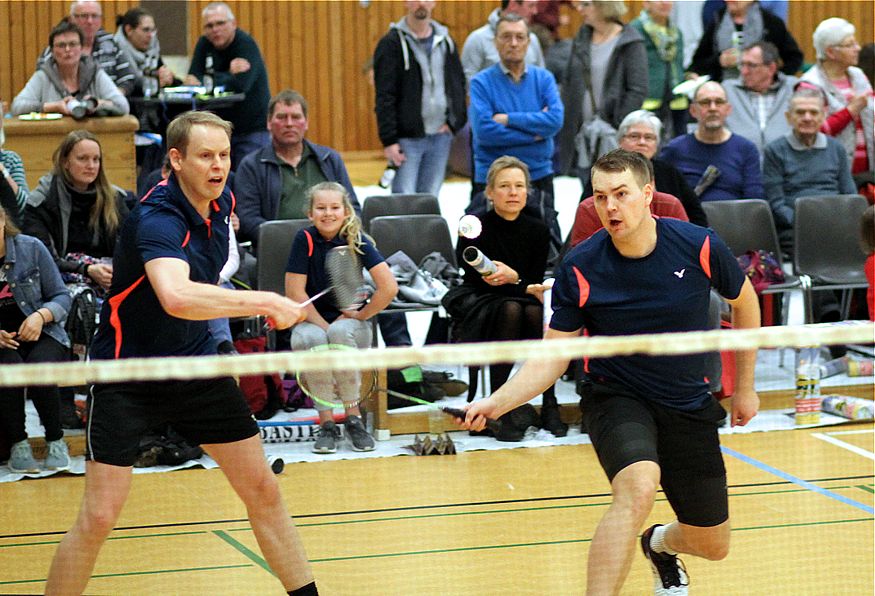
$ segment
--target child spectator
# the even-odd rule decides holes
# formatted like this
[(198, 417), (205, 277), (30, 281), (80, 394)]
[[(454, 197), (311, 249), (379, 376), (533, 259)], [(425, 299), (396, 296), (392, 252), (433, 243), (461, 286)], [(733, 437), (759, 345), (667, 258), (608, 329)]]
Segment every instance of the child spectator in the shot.
[[(345, 345), (363, 350), (371, 344), (371, 326), (367, 321), (385, 308), (397, 294), (397, 282), (370, 238), (361, 231), (361, 221), (355, 216), (348, 191), (335, 181), (315, 184), (308, 192), (308, 218), (313, 225), (298, 232), (294, 240), (286, 269), (286, 296), (301, 303), (330, 285), (325, 269), (325, 257), (332, 248), (346, 245), (358, 255), (374, 280), (376, 290), (368, 303), (358, 310), (340, 310), (331, 300), (331, 293), (305, 307), (306, 319), (293, 328), (291, 338), (292, 350), (306, 350), (324, 344)], [(314, 395), (326, 401), (344, 401), (346, 414), (345, 427), (354, 451), (372, 451), (375, 446), (374, 440), (365, 429), (357, 403), (360, 389), (360, 374), (356, 371), (308, 372), (306, 381)], [(336, 441), (340, 436), (331, 408), (314, 400), (320, 421), (319, 436), (313, 446), (313, 452), (324, 454), (336, 452)]]

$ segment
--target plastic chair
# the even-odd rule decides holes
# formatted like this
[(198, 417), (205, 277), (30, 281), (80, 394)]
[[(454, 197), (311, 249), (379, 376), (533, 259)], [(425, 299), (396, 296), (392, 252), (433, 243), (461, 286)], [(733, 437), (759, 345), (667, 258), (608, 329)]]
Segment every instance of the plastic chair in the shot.
[(850, 308), (852, 290), (868, 287), (864, 272), (865, 255), (860, 244), (860, 221), (867, 204), (866, 199), (859, 195), (821, 195), (797, 198), (795, 206), (793, 266), (797, 275), (811, 278), (804, 290), (808, 297), (806, 306), (808, 319), (812, 321), (811, 293), (815, 291), (832, 290), (842, 290), (842, 297), (840, 311), (840, 320), (847, 319)]
[[(707, 201), (702, 203), (702, 207), (712, 228), (727, 245), (734, 255), (739, 256), (748, 251), (761, 249), (773, 253), (782, 269), (784, 264), (771, 209), (768, 203), (761, 199), (739, 199), (741, 200)], [(762, 295), (787, 293), (796, 290), (803, 290), (807, 280), (790, 274), (785, 274), (785, 282), (771, 285), (762, 291)], [(782, 325), (787, 323), (788, 307), (785, 303), (782, 307), (781, 317)], [(808, 296), (804, 294), (806, 302), (806, 323), (810, 322)]]
[(373, 238), (380, 253), (387, 258), (400, 249), (415, 263), (419, 264), (427, 254), (437, 251), (452, 265), (458, 266), (447, 221), (440, 215), (431, 214), (429, 215), (403, 215), (374, 217), (370, 223), (370, 234)]
[(362, 221), (365, 232), (370, 233), (370, 224), (374, 217), (400, 215), (421, 215), (426, 214), (441, 215), (440, 206), (437, 198), (430, 194), (391, 194), (389, 195), (379, 195), (367, 197), (364, 202), (362, 209)]
[(291, 220), (277, 220), (265, 222), (258, 227), (258, 249), (256, 270), (257, 284), (257, 289), (285, 295), (285, 269), (290, 253), (293, 240), (298, 231), (310, 225), (310, 221), (306, 219), (295, 219)]

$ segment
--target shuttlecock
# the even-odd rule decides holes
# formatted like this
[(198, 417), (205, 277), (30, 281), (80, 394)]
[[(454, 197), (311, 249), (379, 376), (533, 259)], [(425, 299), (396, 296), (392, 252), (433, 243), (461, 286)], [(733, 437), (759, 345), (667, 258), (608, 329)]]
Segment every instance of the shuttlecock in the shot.
[(473, 215), (465, 215), (460, 219), (458, 227), (458, 232), (460, 236), (470, 239), (478, 238), (482, 230), (482, 225), (479, 219)]

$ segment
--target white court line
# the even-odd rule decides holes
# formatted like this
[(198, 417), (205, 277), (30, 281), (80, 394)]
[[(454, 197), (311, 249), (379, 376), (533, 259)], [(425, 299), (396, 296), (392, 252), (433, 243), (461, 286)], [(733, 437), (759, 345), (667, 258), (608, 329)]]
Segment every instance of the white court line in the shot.
[[(866, 450), (856, 446), (835, 438), (829, 435), (836, 434), (848, 434), (857, 433), (858, 431), (842, 431), (828, 434), (824, 433), (812, 433), (813, 436), (824, 441), (835, 445), (872, 460), (875, 460), (875, 453)], [(859, 431), (860, 432), (873, 432), (871, 431)]]
[(832, 436), (842, 435), (861, 434), (870, 434), (875, 433), (875, 429), (855, 429), (857, 430), (838, 431), (826, 433)]

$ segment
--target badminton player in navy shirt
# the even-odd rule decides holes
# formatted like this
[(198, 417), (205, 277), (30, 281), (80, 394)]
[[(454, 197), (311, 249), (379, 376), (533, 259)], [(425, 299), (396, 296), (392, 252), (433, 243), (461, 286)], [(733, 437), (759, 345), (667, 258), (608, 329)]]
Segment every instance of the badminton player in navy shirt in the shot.
[[(639, 530), (650, 513), (660, 483), (677, 517), (673, 522), (648, 528), (641, 538), (641, 546), (652, 567), (655, 594), (687, 594), (688, 578), (676, 555), (681, 552), (719, 561), (728, 554), (730, 532), (726, 476), (717, 431), (727, 413), (708, 392), (703, 354), (676, 356), (621, 356), (589, 360), (589, 385), (582, 393), (583, 422), (612, 487), (612, 503), (598, 525), (589, 551), (587, 594), (618, 594), (630, 569)], [(577, 338), (585, 329), (592, 336), (708, 330), (709, 291), (713, 286), (731, 306), (734, 328), (759, 328), (760, 314), (756, 294), (724, 243), (710, 230), (680, 221), (654, 218), (649, 210), (653, 192), (645, 159), (638, 154), (616, 149), (599, 159), (592, 168), (595, 205), (604, 229), (572, 250), (558, 269), (552, 297), (553, 317), (544, 339)], [(495, 419), (539, 394), (565, 371), (569, 361), (528, 361), (510, 381), (489, 397), (468, 406), (464, 427), (481, 430), (487, 417)], [(731, 425), (746, 425), (758, 412), (759, 399), (753, 387), (756, 350), (737, 352), (736, 392), (731, 401)]]
[[(282, 330), (304, 319), (300, 305), (275, 293), (231, 290), (217, 287), (218, 275), (228, 256), (228, 223), (233, 207), (233, 196), (224, 189), (230, 167), (230, 124), (209, 112), (188, 112), (173, 120), (167, 130), (168, 154), (173, 172), (167, 182), (155, 187), (125, 222), (115, 249), (113, 282), (103, 306), (100, 325), (92, 347), (94, 359), (163, 356), (184, 356), (214, 353), (206, 322), (217, 317), (267, 315)], [(200, 444), (221, 468), (249, 512), (249, 520), (264, 557), (288, 593), (303, 596), (318, 594), (301, 541), (283, 502), (275, 478), (267, 463), (255, 422), (235, 381), (226, 375), (211, 379), (93, 384), (88, 401), (86, 488), (78, 518), (59, 545), (49, 572), (45, 594), (81, 594), (85, 589), (102, 545), (113, 528), (131, 487), (132, 468), (143, 433), (157, 425), (170, 423), (190, 444)]]

